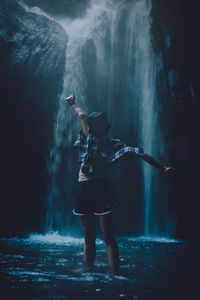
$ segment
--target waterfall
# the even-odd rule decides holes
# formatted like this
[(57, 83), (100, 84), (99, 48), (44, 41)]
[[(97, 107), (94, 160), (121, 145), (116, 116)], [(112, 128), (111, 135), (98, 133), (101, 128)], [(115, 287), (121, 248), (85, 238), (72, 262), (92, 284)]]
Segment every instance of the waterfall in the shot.
[[(130, 144), (135, 145), (139, 143), (148, 153), (156, 154), (155, 136), (158, 130), (155, 117), (156, 103), (155, 81), (156, 77), (156, 59), (151, 45), (150, 20), (151, 0), (123, 1), (106, 0), (98, 1), (92, 0), (85, 15), (78, 19), (63, 19), (59, 21), (68, 36), (68, 42), (66, 50), (66, 56), (65, 75), (63, 83), (63, 89), (54, 126), (53, 141), (49, 159), (50, 187), (47, 202), (46, 231), (55, 230), (61, 232), (70, 230), (74, 226), (74, 220), (71, 215), (78, 169), (74, 162), (76, 158), (73, 152), (72, 143), (79, 130), (78, 120), (64, 101), (65, 97), (73, 92), (76, 96), (77, 101), (86, 112), (94, 110), (106, 111), (113, 126), (113, 130), (128, 139)], [(154, 191), (152, 169), (144, 163), (143, 174), (144, 195), (140, 195), (144, 202), (143, 235), (154, 235), (154, 225), (157, 218), (156, 209), (153, 203)]]
[[(130, 52), (129, 56), (134, 55), (134, 74), (133, 81), (134, 97), (137, 101), (139, 109), (139, 128), (140, 140), (145, 152), (152, 154), (156, 157), (157, 152), (156, 148), (157, 146), (155, 137), (159, 135), (159, 128), (156, 122), (156, 91), (155, 87), (156, 75), (156, 58), (151, 45), (150, 19), (149, 17), (151, 6), (150, 1), (140, 1), (138, 4), (138, 10), (133, 10), (132, 17), (135, 21), (134, 24), (129, 21), (129, 33), (132, 46), (128, 48)], [(158, 234), (157, 213), (154, 201), (156, 185), (154, 181), (159, 180), (154, 175), (152, 167), (147, 164), (143, 164), (144, 203), (144, 235), (146, 236)]]

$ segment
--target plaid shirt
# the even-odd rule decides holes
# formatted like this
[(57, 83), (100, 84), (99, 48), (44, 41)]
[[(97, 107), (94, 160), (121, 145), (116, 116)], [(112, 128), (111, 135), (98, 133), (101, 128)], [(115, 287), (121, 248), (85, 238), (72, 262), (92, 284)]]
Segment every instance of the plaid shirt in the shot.
[(119, 139), (115, 139), (107, 135), (104, 136), (99, 138), (93, 135), (92, 134), (90, 130), (89, 133), (88, 137), (85, 137), (85, 136), (82, 130), (81, 130), (77, 139), (74, 144), (74, 147), (76, 147), (80, 150), (79, 162), (83, 163), (92, 164), (96, 156), (98, 150), (101, 155), (105, 159), (107, 163), (112, 163), (120, 159), (121, 158), (125, 158), (133, 156), (143, 157), (144, 156), (144, 152), (142, 148), (136, 147), (132, 147), (128, 146), (120, 141)]

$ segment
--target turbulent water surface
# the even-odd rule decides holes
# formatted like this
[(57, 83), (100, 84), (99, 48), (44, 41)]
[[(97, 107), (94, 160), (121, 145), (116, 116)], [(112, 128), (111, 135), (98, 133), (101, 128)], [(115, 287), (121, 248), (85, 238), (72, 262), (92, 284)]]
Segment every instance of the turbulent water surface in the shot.
[(200, 274), (200, 259), (199, 255), (200, 243), (196, 242), (183, 242), (165, 239), (153, 239), (125, 237), (119, 239), (121, 263), (121, 274), (118, 276), (110, 275), (108, 269), (104, 243), (98, 238), (97, 245), (96, 266), (93, 272), (87, 273), (77, 273), (74, 271), (82, 265), (82, 257), (83, 239), (70, 237), (61, 236), (55, 233), (46, 236), (38, 235), (32, 235), (28, 238), (24, 239), (20, 238), (1, 238), (0, 242), (1, 252), (0, 256), (1, 272), (1, 290), (0, 288), (1, 299), (30, 299), (99, 299), (199, 299), (200, 291), (198, 283)]

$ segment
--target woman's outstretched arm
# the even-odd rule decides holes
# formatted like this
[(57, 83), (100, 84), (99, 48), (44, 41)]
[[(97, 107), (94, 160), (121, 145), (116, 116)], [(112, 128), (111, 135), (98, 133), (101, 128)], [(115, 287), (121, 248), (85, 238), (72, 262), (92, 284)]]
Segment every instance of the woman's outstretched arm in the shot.
[(86, 115), (82, 110), (76, 103), (75, 100), (75, 96), (73, 95), (71, 96), (67, 98), (66, 97), (66, 102), (67, 102), (69, 106), (71, 106), (74, 111), (79, 118), (80, 123), (83, 131), (84, 135), (87, 137), (89, 133), (87, 120), (87, 116)]
[(141, 157), (142, 159), (154, 167), (160, 170), (161, 171), (165, 172), (163, 173), (172, 174), (175, 170), (175, 169), (171, 167), (167, 167), (161, 164), (157, 161), (151, 156), (149, 154), (145, 153), (143, 157)]

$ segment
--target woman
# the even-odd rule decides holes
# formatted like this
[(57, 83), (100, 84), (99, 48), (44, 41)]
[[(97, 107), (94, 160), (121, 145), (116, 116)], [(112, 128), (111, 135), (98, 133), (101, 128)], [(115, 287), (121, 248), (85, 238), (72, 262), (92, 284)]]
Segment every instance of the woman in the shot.
[(90, 271), (93, 266), (95, 258), (96, 222), (96, 216), (98, 216), (101, 230), (104, 240), (106, 244), (108, 260), (112, 273), (119, 274), (119, 252), (114, 230), (113, 219), (113, 210), (115, 206), (110, 188), (108, 174), (108, 164), (120, 159), (134, 155), (139, 157), (158, 169), (166, 173), (170, 173), (173, 169), (160, 164), (149, 155), (143, 152), (141, 148), (128, 147), (117, 139), (113, 139), (109, 134), (110, 125), (105, 112), (94, 112), (87, 117), (80, 107), (76, 104), (74, 95), (65, 99), (70, 107), (74, 110), (78, 117), (82, 128), (79, 137), (74, 146), (79, 148), (80, 152), (80, 159), (81, 165), (79, 173), (77, 203), (73, 212), (80, 217), (81, 224), (84, 232), (84, 267), (83, 271)]

